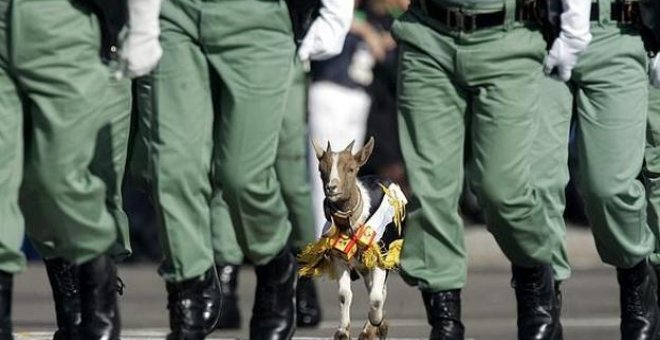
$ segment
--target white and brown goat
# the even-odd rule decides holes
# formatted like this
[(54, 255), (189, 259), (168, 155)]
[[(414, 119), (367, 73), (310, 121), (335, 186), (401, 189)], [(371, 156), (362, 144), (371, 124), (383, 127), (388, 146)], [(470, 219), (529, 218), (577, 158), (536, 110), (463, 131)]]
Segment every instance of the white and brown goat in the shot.
[[(327, 219), (341, 231), (350, 234), (367, 220), (371, 206), (370, 196), (357, 176), (359, 170), (368, 160), (373, 150), (374, 142), (373, 136), (356, 154), (352, 153), (354, 142), (350, 143), (345, 149), (339, 152), (333, 152), (329, 142), (324, 149), (317, 140), (312, 141), (315, 153), (319, 161), (319, 169), (325, 195), (324, 206)], [(368, 314), (368, 319), (360, 334), (358, 339), (385, 339), (388, 331), (388, 324), (384, 317), (383, 309), (387, 294), (386, 283), (388, 274), (387, 270), (377, 267), (369, 270), (359, 270), (368, 291), (370, 308)], [(350, 339), (350, 309), (353, 295), (351, 288), (352, 274), (357, 266), (340, 258), (332, 258), (332, 267), (338, 283), (339, 305), (341, 314), (339, 327), (335, 334), (333, 339)]]

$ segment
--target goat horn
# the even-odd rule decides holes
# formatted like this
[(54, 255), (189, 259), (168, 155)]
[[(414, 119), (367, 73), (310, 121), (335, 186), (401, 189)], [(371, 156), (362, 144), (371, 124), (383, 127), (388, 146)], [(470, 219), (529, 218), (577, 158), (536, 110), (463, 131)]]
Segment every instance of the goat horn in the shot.
[(353, 140), (345, 149), (344, 151), (348, 151), (351, 152), (355, 143), (355, 140)]
[(321, 146), (320, 147), (320, 143), (318, 139), (314, 137), (313, 139), (312, 137), (312, 145), (315, 152), (316, 156), (318, 159), (322, 158), (325, 152)]

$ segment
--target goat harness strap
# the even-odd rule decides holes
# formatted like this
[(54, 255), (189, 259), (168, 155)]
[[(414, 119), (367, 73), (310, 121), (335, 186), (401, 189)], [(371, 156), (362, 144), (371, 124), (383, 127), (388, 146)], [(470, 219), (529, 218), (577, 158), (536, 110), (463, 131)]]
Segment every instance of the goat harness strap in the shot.
[(346, 227), (346, 230), (350, 230), (354, 224), (351, 220), (355, 212), (363, 210), (362, 209), (363, 202), (362, 195), (359, 190), (357, 195), (358, 199), (354, 207), (346, 211), (338, 210), (335, 205), (329, 202), (325, 206), (325, 210), (326, 218), (332, 221), (334, 225)]

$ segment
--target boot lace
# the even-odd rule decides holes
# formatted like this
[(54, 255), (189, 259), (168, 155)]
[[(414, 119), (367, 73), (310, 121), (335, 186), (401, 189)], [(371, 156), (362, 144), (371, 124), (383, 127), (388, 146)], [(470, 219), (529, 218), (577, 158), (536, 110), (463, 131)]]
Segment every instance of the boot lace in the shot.
[(118, 295), (123, 296), (124, 292), (124, 290), (126, 286), (123, 280), (118, 276), (116, 278), (116, 291)]
[(65, 262), (62, 266), (58, 268), (56, 273), (55, 278), (59, 287), (61, 287), (63, 294), (68, 297), (76, 296), (79, 292), (78, 282), (77, 281), (74, 274), (74, 269), (73, 265)]
[(644, 314), (643, 310), (644, 310), (642, 303), (642, 298), (640, 294), (639, 289), (631, 289), (629, 293), (625, 295), (624, 299), (625, 301), (625, 312), (636, 316), (643, 316)]

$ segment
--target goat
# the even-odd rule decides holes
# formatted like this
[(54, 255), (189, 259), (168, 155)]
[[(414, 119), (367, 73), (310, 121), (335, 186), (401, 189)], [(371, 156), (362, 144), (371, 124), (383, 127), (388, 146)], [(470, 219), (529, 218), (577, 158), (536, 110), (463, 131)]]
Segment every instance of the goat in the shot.
[(398, 264), (398, 256), (402, 245), (401, 234), (401, 222), (404, 217), (405, 197), (397, 185), (386, 179), (374, 176), (357, 177), (359, 168), (365, 164), (373, 151), (374, 141), (373, 136), (357, 154), (352, 154), (353, 141), (341, 152), (333, 152), (329, 142), (325, 151), (316, 140), (311, 141), (319, 163), (319, 169), (325, 195), (324, 206), (327, 222), (321, 239), (305, 248), (299, 258), (301, 265), (300, 274), (304, 276), (327, 274), (338, 281), (339, 306), (341, 314), (339, 327), (333, 339), (350, 339), (350, 308), (352, 300), (351, 281), (361, 276), (368, 290), (370, 306), (368, 320), (362, 329), (358, 339), (387, 339), (388, 325), (384, 313), (384, 305), (387, 293), (386, 284), (388, 272)]

